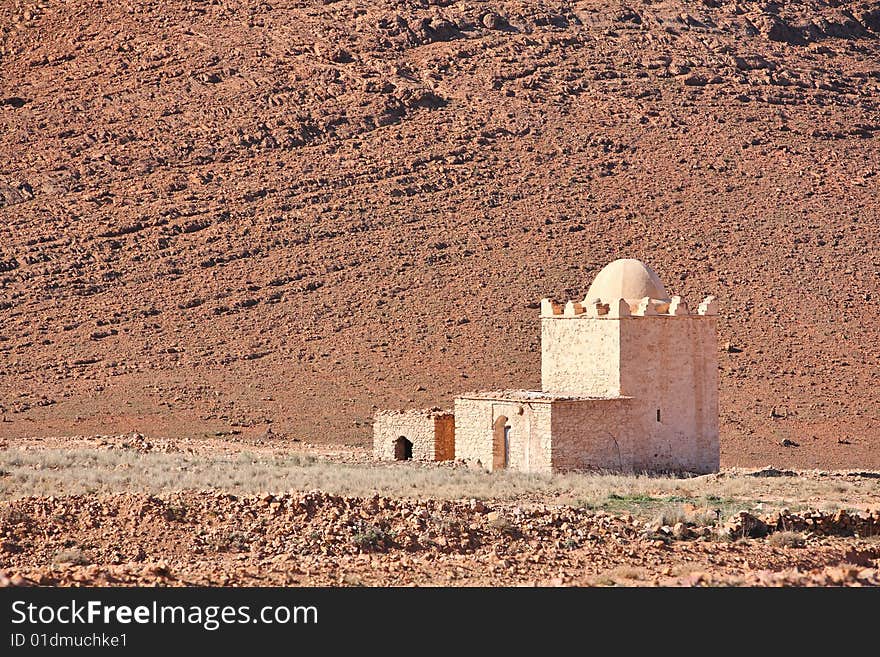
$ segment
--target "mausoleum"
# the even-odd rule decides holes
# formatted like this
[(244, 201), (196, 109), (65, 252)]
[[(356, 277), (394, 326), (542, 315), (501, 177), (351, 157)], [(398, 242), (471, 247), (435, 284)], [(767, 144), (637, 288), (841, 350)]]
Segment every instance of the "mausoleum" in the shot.
[[(541, 301), (541, 391), (507, 390), (462, 394), (454, 402), (454, 458), (478, 461), (489, 470), (508, 468), (526, 472), (552, 472), (585, 470), (714, 472), (719, 468), (718, 407), (718, 372), (716, 334), (717, 305), (714, 297), (708, 297), (692, 312), (681, 297), (669, 295), (655, 272), (637, 259), (621, 259), (608, 264), (596, 277), (583, 300), (562, 304), (548, 298)], [(375, 436), (377, 456), (388, 458), (392, 451), (385, 444), (391, 437), (377, 420)], [(446, 447), (438, 452), (448, 453), (449, 432), (445, 432)], [(430, 461), (430, 449), (421, 451)]]

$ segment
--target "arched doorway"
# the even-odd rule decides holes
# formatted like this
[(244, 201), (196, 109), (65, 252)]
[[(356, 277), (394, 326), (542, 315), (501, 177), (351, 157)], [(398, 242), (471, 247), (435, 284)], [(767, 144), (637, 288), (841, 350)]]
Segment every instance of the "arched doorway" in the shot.
[(394, 442), (394, 458), (399, 461), (412, 459), (412, 450), (413, 446), (412, 442), (402, 435)]
[(511, 427), (506, 416), (499, 416), (495, 421), (493, 425), (493, 470), (508, 468), (510, 457), (510, 449)]

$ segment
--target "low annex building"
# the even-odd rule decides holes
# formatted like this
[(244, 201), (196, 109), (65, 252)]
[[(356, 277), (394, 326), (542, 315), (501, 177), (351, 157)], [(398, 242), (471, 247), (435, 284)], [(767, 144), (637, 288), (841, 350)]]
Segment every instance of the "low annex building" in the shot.
[(379, 411), (374, 418), (373, 430), (374, 436), (374, 456), (381, 460), (403, 460), (436, 461), (450, 460), (455, 457), (454, 430), (454, 420), (452, 412), (435, 409), (407, 410), (403, 411), (387, 410)]
[[(462, 394), (454, 402), (454, 420), (448, 412), (435, 417), (422, 412), (379, 412), (374, 427), (375, 454), (380, 458), (436, 460), (454, 458), (478, 461), (489, 470), (508, 468), (526, 472), (552, 472), (586, 470), (715, 472), (719, 469), (718, 400), (718, 370), (716, 336), (717, 302), (710, 295), (692, 313), (681, 297), (669, 295), (655, 272), (637, 259), (620, 259), (600, 270), (583, 300), (562, 304), (548, 298), (541, 301), (541, 391), (507, 390)], [(436, 429), (439, 416), (444, 427), (454, 422), (454, 431)]]

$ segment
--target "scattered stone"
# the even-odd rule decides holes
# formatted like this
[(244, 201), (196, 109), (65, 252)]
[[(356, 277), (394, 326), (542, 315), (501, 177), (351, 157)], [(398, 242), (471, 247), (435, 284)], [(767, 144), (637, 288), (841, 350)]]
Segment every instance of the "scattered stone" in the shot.
[(17, 109), (22, 107), (26, 104), (26, 100), (20, 97), (13, 96), (0, 99), (0, 107), (4, 106), (8, 106)]
[(693, 533), (691, 529), (688, 526), (681, 522), (677, 522), (672, 528), (672, 536), (678, 540), (685, 540), (692, 537)]
[(494, 12), (489, 12), (483, 16), (481, 22), (487, 29), (494, 30), (501, 30), (507, 28), (509, 25), (506, 19), (499, 14)]

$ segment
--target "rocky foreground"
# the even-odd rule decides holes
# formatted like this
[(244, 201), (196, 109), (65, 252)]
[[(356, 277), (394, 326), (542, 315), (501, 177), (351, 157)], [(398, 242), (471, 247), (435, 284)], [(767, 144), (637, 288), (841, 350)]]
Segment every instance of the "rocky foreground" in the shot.
[(451, 585), (455, 586), (488, 585), (880, 585), (880, 512), (793, 513), (786, 511), (759, 517), (743, 512), (725, 520), (693, 507), (669, 524), (563, 506), (535, 505), (529, 508), (478, 501), (400, 500), (376, 496), (369, 498), (344, 497), (312, 492), (300, 495), (237, 497), (229, 494), (183, 493), (156, 496), (133, 494), (23, 499), (0, 503), (0, 584), (19, 586), (139, 585), (144, 586), (228, 585)]

